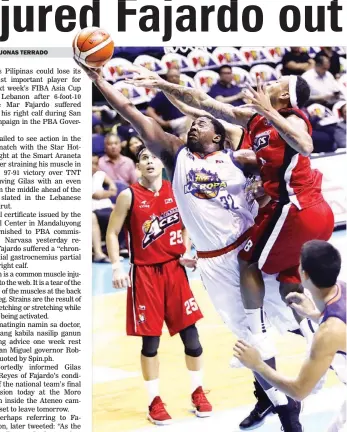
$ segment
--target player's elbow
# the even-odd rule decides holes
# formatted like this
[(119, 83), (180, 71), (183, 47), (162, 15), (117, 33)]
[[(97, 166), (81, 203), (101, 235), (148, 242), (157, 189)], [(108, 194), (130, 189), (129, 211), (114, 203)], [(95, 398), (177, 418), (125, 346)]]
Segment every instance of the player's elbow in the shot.
[(294, 384), (289, 395), (290, 396), (295, 400), (301, 402), (311, 393), (311, 390), (308, 390), (303, 387), (305, 386)]
[(158, 129), (161, 130), (161, 128), (158, 124), (156, 120), (155, 120), (151, 117), (146, 117), (141, 125), (140, 134), (142, 138), (145, 142), (146, 146), (150, 143), (156, 140), (158, 133)]
[(302, 142), (300, 144), (300, 154), (306, 157), (310, 156), (310, 155), (313, 151), (314, 150), (312, 138), (311, 137), (307, 137), (309, 138), (302, 140)]
[(241, 149), (243, 150), (238, 150), (233, 152), (233, 159), (235, 163), (244, 168), (251, 169), (257, 169), (258, 167), (255, 153), (251, 150), (247, 150)]
[(299, 392), (292, 395), (292, 398), (297, 401), (300, 402), (301, 402), (309, 396), (310, 392), (305, 392), (299, 391)]

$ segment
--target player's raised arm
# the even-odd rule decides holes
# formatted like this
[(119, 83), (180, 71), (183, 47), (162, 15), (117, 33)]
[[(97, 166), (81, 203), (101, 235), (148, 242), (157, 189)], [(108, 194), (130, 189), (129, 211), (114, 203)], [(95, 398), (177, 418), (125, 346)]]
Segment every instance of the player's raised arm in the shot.
[(117, 90), (103, 78), (101, 69), (90, 69), (78, 63), (98, 88), (112, 107), (124, 118), (130, 122), (144, 141), (146, 146), (151, 152), (161, 159), (168, 171), (172, 170), (175, 153), (182, 144), (181, 140), (173, 135), (165, 133), (155, 120), (142, 114), (122, 93)]
[[(200, 117), (207, 116), (212, 116), (207, 111), (201, 110), (188, 105), (179, 100), (172, 95), (168, 93), (164, 92), (167, 97), (176, 108), (178, 109), (185, 115), (193, 120), (195, 120)], [(234, 151), (238, 148), (241, 139), (243, 135), (243, 130), (240, 126), (235, 126), (225, 121), (218, 119), (223, 125), (225, 129), (226, 133), (226, 141), (230, 142), (230, 146)]]
[(114, 210), (112, 211), (108, 226), (106, 236), (107, 251), (112, 264), (113, 278), (112, 276), (114, 288), (127, 288), (130, 283), (129, 276), (123, 271), (119, 257), (119, 245), (118, 236), (123, 226), (131, 206), (132, 196), (130, 189), (127, 189), (122, 192), (118, 196)]
[(237, 108), (216, 100), (207, 95), (206, 93), (201, 90), (190, 88), (167, 82), (156, 74), (152, 72), (149, 73), (140, 68), (135, 67), (131, 70), (137, 73), (140, 74), (129, 81), (137, 87), (156, 88), (163, 91), (167, 96), (171, 96), (187, 105), (199, 110), (205, 111), (218, 119), (226, 121), (230, 123), (246, 127), (249, 120), (255, 112), (248, 108)]
[(247, 97), (252, 101), (251, 105), (255, 112), (263, 116), (270, 121), (273, 126), (278, 132), (285, 142), (296, 151), (304, 156), (309, 156), (313, 149), (313, 142), (308, 130), (306, 122), (301, 118), (295, 115), (291, 115), (286, 118), (281, 115), (273, 106), (269, 95), (266, 91), (266, 85), (261, 85), (259, 76), (257, 79), (257, 91), (253, 90), (253, 87), (247, 86), (251, 94)]

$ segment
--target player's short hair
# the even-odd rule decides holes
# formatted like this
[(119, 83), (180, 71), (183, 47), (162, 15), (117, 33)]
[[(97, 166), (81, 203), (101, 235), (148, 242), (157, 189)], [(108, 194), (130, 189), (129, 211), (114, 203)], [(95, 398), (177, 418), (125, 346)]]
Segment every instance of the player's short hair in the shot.
[(217, 118), (207, 116), (210, 120), (214, 127), (214, 128), (216, 134), (221, 136), (221, 141), (220, 139), (219, 145), (221, 150), (224, 149), (224, 145), (226, 134), (225, 128), (221, 122), (216, 119)]
[(306, 272), (313, 283), (317, 288), (328, 288), (335, 285), (341, 269), (341, 256), (338, 250), (328, 242), (319, 240), (313, 240), (304, 244), (301, 251), (301, 263), (302, 269)]
[(305, 79), (298, 75), (297, 79), (296, 88), (297, 104), (299, 108), (303, 107), (306, 105), (309, 100), (311, 92), (308, 84)]
[(95, 153), (92, 153), (92, 159), (94, 157), (98, 157), (99, 159), (99, 155)]
[(136, 157), (136, 161), (139, 162), (140, 158), (142, 152), (148, 148), (143, 144), (141, 144), (141, 145), (137, 147), (135, 157)]

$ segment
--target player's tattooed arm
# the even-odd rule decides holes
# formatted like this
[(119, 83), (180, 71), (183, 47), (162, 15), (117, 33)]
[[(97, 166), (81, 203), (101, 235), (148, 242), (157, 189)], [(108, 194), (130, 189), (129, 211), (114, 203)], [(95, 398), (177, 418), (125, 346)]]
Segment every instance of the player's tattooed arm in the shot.
[(161, 80), (159, 81), (157, 88), (158, 88), (174, 98), (196, 109), (202, 110), (217, 118), (230, 123), (246, 127), (250, 118), (254, 115), (254, 111), (248, 108), (237, 108), (214, 99), (209, 96), (201, 90), (189, 88), (178, 85)]
[(182, 146), (182, 140), (171, 134), (165, 133), (159, 124), (152, 118), (146, 116), (139, 111), (125, 96), (106, 81), (103, 80), (96, 85), (106, 98), (112, 107), (118, 112), (133, 126), (144, 141), (147, 148), (156, 156), (161, 159), (170, 176), (174, 165), (174, 157), (180, 146)]
[(167, 97), (170, 101), (181, 113), (190, 118), (193, 120), (195, 120), (200, 117), (202, 117), (208, 115), (206, 111), (198, 109), (186, 104), (183, 102), (175, 98), (172, 94), (165, 92), (164, 92)]
[(304, 120), (295, 115), (292, 115), (286, 118), (285, 118), (280, 114), (276, 111), (267, 116), (280, 135), (287, 144), (300, 154), (304, 156), (308, 156), (312, 153), (313, 149), (313, 143), (312, 138), (308, 132), (307, 126)]
[[(174, 156), (178, 149), (182, 144), (181, 140), (173, 135), (165, 133), (158, 123), (152, 118), (146, 116), (137, 109), (131, 101), (104, 79), (101, 69), (90, 69), (75, 60), (78, 65), (84, 70), (87, 75), (94, 83), (111, 106), (125, 119), (133, 126), (144, 141), (147, 148), (160, 159), (164, 150), (165, 159), (161, 161), (169, 171), (173, 165)], [(167, 167), (165, 163), (170, 163), (171, 165)]]
[(249, 120), (253, 115), (254, 113), (250, 108), (236, 108), (212, 98), (201, 90), (189, 88), (171, 83), (168, 82), (163, 79), (156, 73), (149, 71), (142, 67), (133, 66), (128, 70), (137, 74), (139, 74), (128, 81), (135, 86), (149, 88), (155, 88), (163, 91), (166, 95), (175, 99), (198, 110), (204, 111), (219, 119), (235, 124), (246, 127)]
[(285, 118), (273, 107), (269, 95), (266, 91), (266, 86), (260, 84), (260, 78), (257, 78), (257, 91), (248, 86), (249, 93), (251, 94), (247, 97), (251, 100), (253, 109), (259, 114), (267, 118), (278, 132), (285, 142), (296, 151), (304, 156), (309, 156), (313, 149), (313, 142), (311, 136), (309, 135), (307, 126), (304, 120), (295, 115), (291, 115)]
[[(194, 120), (204, 116), (212, 116), (207, 111), (201, 110), (188, 105), (178, 100), (174, 96), (164, 92), (168, 98), (174, 106), (181, 111), (181, 113)], [(230, 145), (227, 146), (235, 150), (238, 148), (243, 131), (241, 127), (233, 125), (223, 120), (218, 118), (218, 119), (223, 125), (225, 129), (226, 133), (226, 143)]]

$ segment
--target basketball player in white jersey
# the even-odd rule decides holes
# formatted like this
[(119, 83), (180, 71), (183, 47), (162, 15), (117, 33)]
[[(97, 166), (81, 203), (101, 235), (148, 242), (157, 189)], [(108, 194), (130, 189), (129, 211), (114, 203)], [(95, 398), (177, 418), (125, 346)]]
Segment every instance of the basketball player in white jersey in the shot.
[[(183, 221), (197, 250), (199, 268), (203, 282), (216, 309), (230, 329), (240, 338), (252, 342), (251, 334), (247, 327), (247, 320), (241, 297), (239, 266), (237, 256), (248, 236), (248, 231), (254, 223), (252, 208), (254, 201), (248, 203), (244, 190), (246, 179), (238, 165), (242, 160), (234, 161), (232, 152), (224, 150), (225, 129), (219, 121), (206, 115), (194, 121), (188, 135), (188, 140), (185, 146), (178, 137), (164, 132), (154, 120), (142, 114), (130, 101), (103, 78), (101, 70), (90, 70), (80, 65), (115, 110), (119, 112), (137, 131), (150, 151), (163, 161), (167, 172), (171, 177), (174, 194)], [(269, 386), (266, 392), (278, 411), (285, 432), (302, 432), (299, 421), (300, 405), (288, 400), (286, 396)], [(256, 346), (262, 353), (263, 360), (273, 359), (275, 352), (266, 352), (263, 346)], [(294, 426), (290, 428), (286, 427), (290, 422)]]

